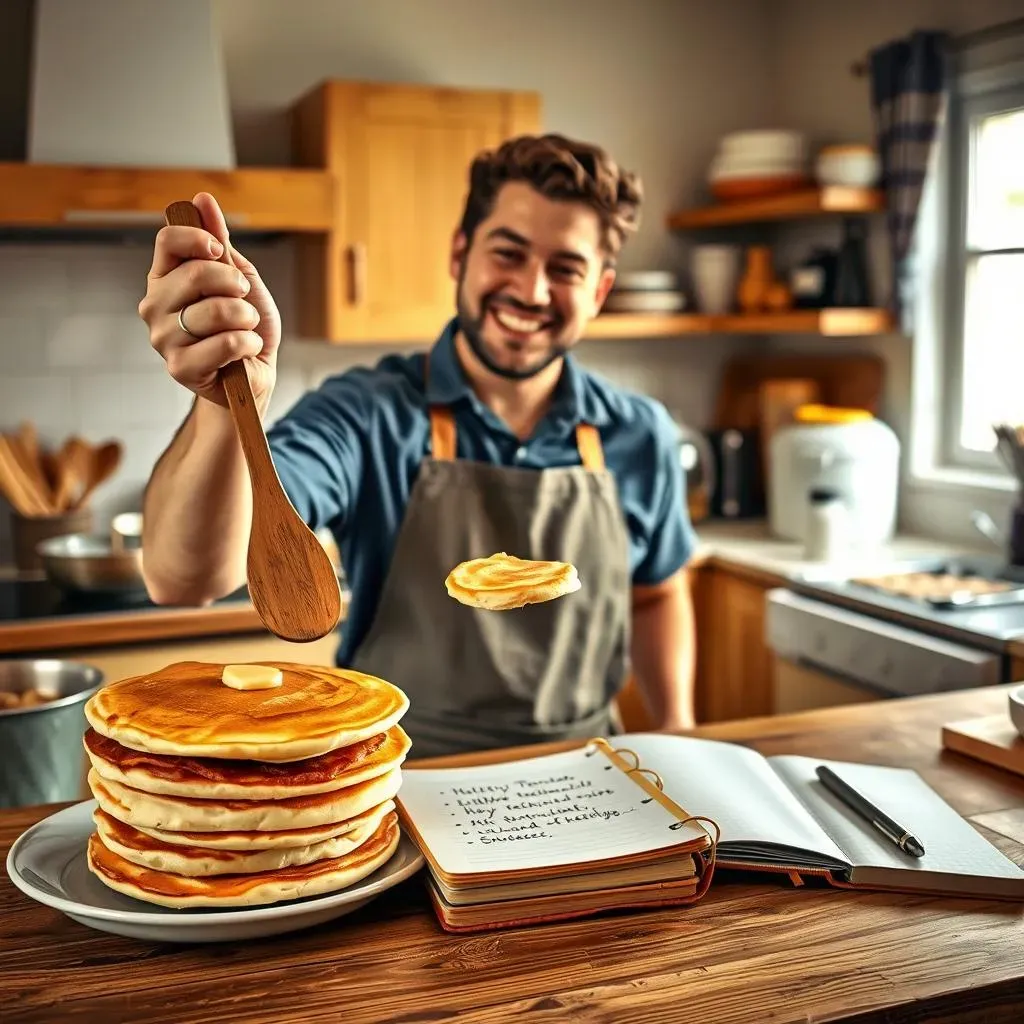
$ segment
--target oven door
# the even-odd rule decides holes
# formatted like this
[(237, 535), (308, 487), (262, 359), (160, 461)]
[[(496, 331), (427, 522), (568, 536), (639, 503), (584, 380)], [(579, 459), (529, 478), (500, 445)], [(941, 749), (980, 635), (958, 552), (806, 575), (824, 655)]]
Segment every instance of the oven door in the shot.
[(943, 639), (778, 588), (768, 592), (766, 610), (766, 641), (773, 657), (776, 713), (880, 699), (911, 696), (999, 684), (1003, 679), (1000, 655)]

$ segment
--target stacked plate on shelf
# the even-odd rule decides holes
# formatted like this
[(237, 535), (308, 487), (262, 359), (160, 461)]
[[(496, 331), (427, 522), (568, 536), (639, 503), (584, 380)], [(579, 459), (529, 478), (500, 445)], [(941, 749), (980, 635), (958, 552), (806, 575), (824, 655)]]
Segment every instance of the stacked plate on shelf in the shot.
[(686, 296), (680, 289), (677, 275), (673, 272), (657, 270), (620, 273), (603, 306), (603, 312), (616, 313), (673, 314), (686, 308)]
[(721, 202), (760, 198), (809, 187), (813, 182), (808, 167), (808, 146), (806, 137), (801, 132), (785, 130), (756, 130), (736, 132), (723, 136), (709, 168), (708, 179), (712, 194)]

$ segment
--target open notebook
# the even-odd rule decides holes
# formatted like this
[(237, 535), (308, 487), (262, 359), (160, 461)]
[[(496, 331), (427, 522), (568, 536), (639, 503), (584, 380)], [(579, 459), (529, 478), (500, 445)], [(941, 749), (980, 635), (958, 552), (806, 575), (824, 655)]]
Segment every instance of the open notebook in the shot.
[[(739, 744), (649, 733), (615, 736), (615, 753), (585, 759), (585, 749), (533, 758), (520, 747), (521, 760), (465, 767), (466, 758), (437, 759), (453, 767), (404, 768), (398, 808), (429, 863), (431, 897), (445, 927), (482, 927), (658, 901), (656, 891), (669, 883), (701, 893), (710, 879), (707, 843), (716, 830), (691, 819), (673, 831), (672, 826), (695, 815), (710, 819), (720, 831), (713, 861), (717, 866), (779, 871), (794, 876), (820, 876), (837, 886), (1024, 900), (1024, 871), (999, 852), (912, 770), (785, 755), (766, 757)], [(906, 855), (821, 785), (814, 772), (823, 763), (919, 838), (927, 851), (920, 859)], [(555, 791), (539, 798), (565, 801), (526, 807), (523, 801), (541, 784)], [(560, 792), (553, 778), (574, 779)], [(656, 776), (663, 784), (665, 799), (650, 781)], [(690, 894), (665, 892), (663, 902)], [(612, 772), (606, 761), (615, 760), (623, 770)], [(644, 788), (639, 803), (631, 786)], [(648, 774), (625, 773), (638, 766)]]
[(422, 850), (428, 865), (430, 894), (442, 925), (452, 930), (470, 930), (581, 916), (615, 908), (695, 901), (706, 891), (713, 871), (714, 823), (696, 819), (657, 788), (656, 781), (629, 755), (622, 756), (602, 740), (574, 750), (498, 764), (403, 770), (403, 784), (397, 799), (404, 824)]
[[(836, 885), (1024, 900), (1024, 871), (1001, 853), (912, 770), (788, 755), (766, 757), (740, 745), (704, 739), (656, 734), (633, 734), (616, 738), (615, 745), (635, 751), (642, 763), (662, 776), (665, 791), (695, 814), (710, 815), (722, 830), (716, 859), (720, 867), (768, 868), (795, 874), (820, 874)], [(817, 765), (828, 765), (850, 785), (920, 839), (926, 851), (922, 858), (909, 857), (829, 792), (815, 776)]]

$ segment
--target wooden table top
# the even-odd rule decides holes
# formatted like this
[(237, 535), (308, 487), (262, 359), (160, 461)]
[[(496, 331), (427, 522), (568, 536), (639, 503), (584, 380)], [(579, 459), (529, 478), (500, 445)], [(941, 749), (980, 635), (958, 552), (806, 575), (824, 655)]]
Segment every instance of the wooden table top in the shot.
[(267, 632), (255, 608), (249, 600), (230, 600), (203, 607), (145, 607), (112, 611), (0, 621), (0, 654), (12, 656), (54, 652), (79, 647), (149, 642), (207, 636)]
[[(417, 876), (349, 916), (305, 932), (244, 943), (187, 946), (151, 944), (93, 931), (23, 897), (5, 875), (0, 879), (0, 1020), (41, 1022), (109, 1021), (159, 1024), (346, 1021), (434, 1022), (448, 1020), (477, 1023), (575, 1021), (657, 1024), (670, 1021), (751, 1024), (841, 1020), (863, 1022), (1024, 1021), (1024, 917), (1019, 904), (789, 886), (784, 880), (719, 872), (706, 898), (692, 907), (625, 913), (566, 923), (458, 937), (442, 932), (429, 908)], [(912, 767), (1015, 862), (1024, 864), (1024, 779), (939, 749), (943, 722), (1002, 711), (1009, 686), (984, 690), (877, 703), (703, 727), (695, 734), (744, 742), (766, 753), (788, 752)], [(0, 812), (0, 857), (23, 830), (54, 808)]]

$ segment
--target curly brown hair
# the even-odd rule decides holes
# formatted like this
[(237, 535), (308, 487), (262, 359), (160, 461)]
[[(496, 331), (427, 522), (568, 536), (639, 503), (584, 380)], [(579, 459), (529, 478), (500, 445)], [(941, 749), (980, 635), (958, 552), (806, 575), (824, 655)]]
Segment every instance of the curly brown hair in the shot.
[(613, 264), (627, 236), (638, 228), (643, 194), (639, 176), (621, 168), (598, 146), (550, 133), (538, 136), (525, 135), (507, 140), (495, 150), (482, 151), (474, 160), (469, 170), (469, 190), (460, 228), (470, 243), (477, 227), (491, 212), (500, 188), (509, 181), (525, 181), (549, 199), (582, 202), (598, 214), (602, 228), (602, 248), (607, 264)]

